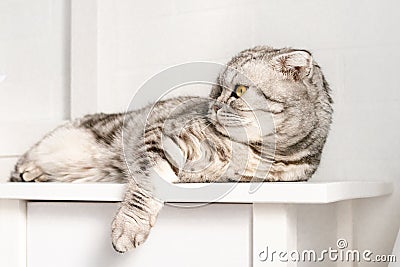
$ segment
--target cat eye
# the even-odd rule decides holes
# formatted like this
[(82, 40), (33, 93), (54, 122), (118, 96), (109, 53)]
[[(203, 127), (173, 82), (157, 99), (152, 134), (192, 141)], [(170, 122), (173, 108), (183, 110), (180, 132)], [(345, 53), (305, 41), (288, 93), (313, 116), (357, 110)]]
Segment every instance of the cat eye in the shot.
[(235, 89), (234, 93), (236, 97), (241, 97), (247, 90), (249, 88), (243, 85), (237, 85)]

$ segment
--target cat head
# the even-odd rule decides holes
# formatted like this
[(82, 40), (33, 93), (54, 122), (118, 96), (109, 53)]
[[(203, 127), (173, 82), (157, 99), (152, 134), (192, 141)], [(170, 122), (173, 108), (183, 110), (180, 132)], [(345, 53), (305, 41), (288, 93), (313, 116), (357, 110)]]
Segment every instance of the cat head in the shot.
[(210, 105), (209, 115), (215, 122), (216, 128), (229, 133), (232, 139), (244, 142), (259, 143), (269, 139), (274, 143), (277, 153), (283, 155), (293, 154), (299, 151), (298, 146), (306, 147), (310, 142), (315, 141), (315, 149), (321, 150), (325, 141), (331, 121), (332, 108), (328, 85), (319, 67), (309, 51), (285, 48), (280, 50), (262, 46), (242, 51), (229, 62), (219, 76), (216, 83), (211, 92), (210, 97), (216, 101)]

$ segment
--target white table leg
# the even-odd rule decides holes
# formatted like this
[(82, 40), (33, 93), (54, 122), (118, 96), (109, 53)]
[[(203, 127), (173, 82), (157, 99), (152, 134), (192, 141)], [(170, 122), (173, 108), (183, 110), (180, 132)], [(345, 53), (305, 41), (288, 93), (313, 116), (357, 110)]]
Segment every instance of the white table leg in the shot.
[[(349, 249), (354, 249), (355, 244), (354, 243), (354, 239), (353, 235), (354, 231), (353, 226), (354, 228), (353, 219), (353, 204), (351, 200), (349, 201), (343, 201), (336, 203), (336, 214), (337, 240), (342, 239), (346, 240), (347, 244), (346, 250)], [(338, 262), (336, 266), (345, 267), (352, 267), (357, 266), (355, 262), (347, 261), (349, 262)]]
[(0, 266), (9, 267), (26, 267), (26, 201), (16, 200), (0, 200)]
[(295, 206), (284, 204), (253, 204), (253, 266), (256, 267), (266, 266), (283, 267), (292, 267), (297, 266), (297, 263), (289, 260), (285, 261), (285, 258), (289, 259), (289, 255), (281, 254), (297, 249), (297, 214)]

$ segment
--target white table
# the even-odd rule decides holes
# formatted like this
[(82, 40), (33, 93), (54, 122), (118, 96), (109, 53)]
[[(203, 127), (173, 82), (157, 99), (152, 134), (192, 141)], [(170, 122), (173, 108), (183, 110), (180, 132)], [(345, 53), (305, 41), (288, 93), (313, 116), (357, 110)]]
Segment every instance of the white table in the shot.
[[(298, 249), (299, 244), (318, 247), (325, 242), (335, 240), (339, 237), (345, 237), (350, 245), (353, 237), (352, 199), (380, 197), (392, 193), (392, 184), (383, 182), (356, 182), (315, 182), (251, 184), (258, 189), (254, 193), (249, 192), (250, 184), (217, 184), (215, 189), (230, 192), (211, 203), (197, 208), (182, 208), (175, 205), (187, 206), (208, 202), (205, 192), (210, 188), (202, 184), (204, 190), (175, 192), (169, 191), (161, 193), (167, 204), (160, 214), (158, 221), (146, 243), (135, 251), (122, 255), (114, 252), (111, 246), (109, 235), (111, 221), (117, 206), (116, 202), (121, 201), (125, 186), (121, 184), (68, 184), (46, 183), (5, 183), (0, 185), (0, 266), (19, 267), (74, 266), (74, 267), (177, 266), (296, 266), (296, 263), (275, 261), (272, 263), (260, 260), (265, 257), (265, 247), (279, 251)], [(185, 184), (189, 189), (199, 185), (193, 184)], [(310, 230), (316, 233), (307, 234)]]

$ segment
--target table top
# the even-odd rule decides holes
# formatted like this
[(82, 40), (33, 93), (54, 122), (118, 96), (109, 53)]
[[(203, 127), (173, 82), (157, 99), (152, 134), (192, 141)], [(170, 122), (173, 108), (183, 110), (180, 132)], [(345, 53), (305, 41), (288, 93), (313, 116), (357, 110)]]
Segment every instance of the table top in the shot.
[[(170, 185), (167, 187), (157, 188), (157, 194), (162, 200), (172, 203), (202, 203), (206, 202), (225, 203), (325, 203), (331, 203), (346, 200), (376, 197), (387, 195), (391, 193), (393, 189), (392, 183), (385, 182), (348, 181), (338, 182), (309, 182), (237, 183), (217, 183), (209, 184), (208, 183)], [(121, 201), (127, 184), (91, 183), (0, 183), (0, 199), (52, 201), (83, 201), (106, 202), (114, 202)]]

